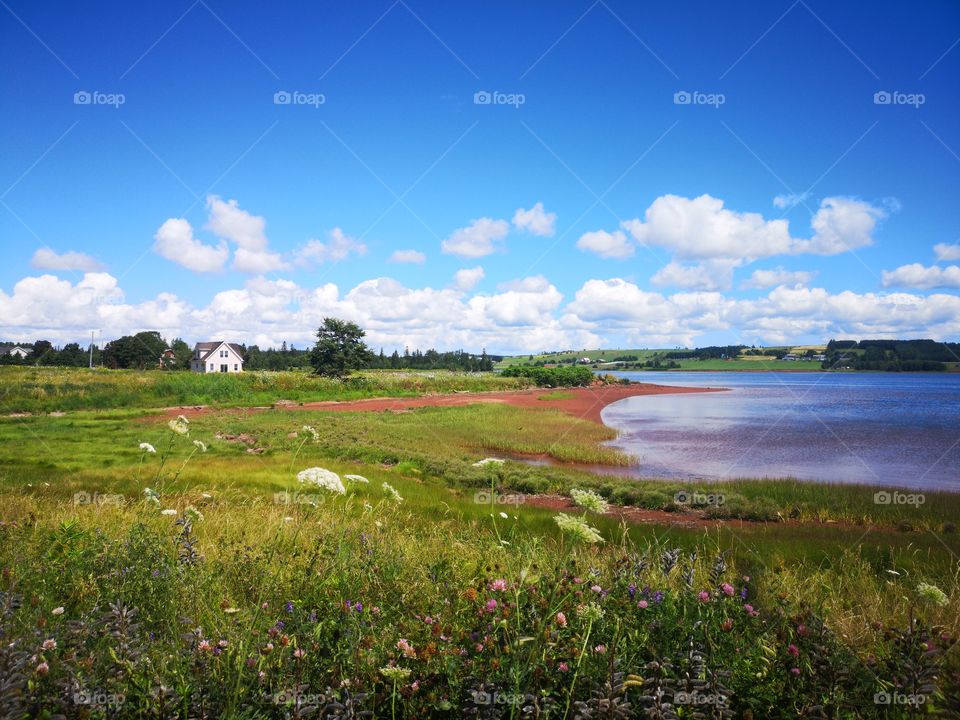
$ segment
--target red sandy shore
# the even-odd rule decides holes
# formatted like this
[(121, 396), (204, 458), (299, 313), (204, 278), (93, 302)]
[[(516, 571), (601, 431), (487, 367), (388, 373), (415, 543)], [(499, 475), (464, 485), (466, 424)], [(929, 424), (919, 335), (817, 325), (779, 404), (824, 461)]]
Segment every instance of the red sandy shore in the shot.
[[(268, 408), (244, 408), (250, 410), (282, 409), (356, 412), (401, 411), (422, 407), (441, 407), (460, 406), (477, 403), (502, 403), (525, 408), (553, 408), (562, 410), (576, 417), (601, 423), (601, 411), (605, 406), (622, 399), (635, 396), (723, 391), (723, 388), (680, 387), (640, 383), (632, 383), (628, 385), (602, 385), (580, 388), (562, 388), (558, 390), (539, 388), (517, 391), (440, 394), (405, 398), (373, 398), (354, 401), (329, 401), (300, 403), (278, 403)], [(206, 406), (168, 408), (167, 412), (172, 415), (182, 414), (189, 417), (207, 412)], [(570, 397), (550, 398), (550, 394), (561, 394)]]

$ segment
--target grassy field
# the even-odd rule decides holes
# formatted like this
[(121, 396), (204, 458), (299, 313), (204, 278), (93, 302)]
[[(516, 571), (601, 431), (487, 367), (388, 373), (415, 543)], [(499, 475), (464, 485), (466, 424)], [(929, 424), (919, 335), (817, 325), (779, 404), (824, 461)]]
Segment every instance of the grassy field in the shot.
[[(821, 371), (822, 367), (820, 361), (804, 360), (785, 362), (776, 360), (775, 356), (753, 356), (743, 355), (729, 360), (713, 359), (709, 360), (700, 360), (688, 359), (676, 360), (682, 370), (723, 371), (754, 371), (765, 370), (788, 371)], [(609, 349), (601, 349), (572, 352), (542, 354), (531, 356), (527, 355), (506, 357), (498, 364), (499, 368), (538, 362), (557, 363), (589, 357), (603, 369), (603, 363), (613, 362), (615, 358), (623, 356), (636, 356), (641, 363), (653, 359), (670, 350), (664, 349), (627, 349), (623, 350)], [(802, 353), (809, 349), (820, 353), (825, 346), (798, 346), (793, 348), (770, 348)], [(661, 357), (663, 363), (669, 362)], [(637, 367), (638, 372), (645, 369)]]
[[(914, 705), (874, 703), (877, 693), (922, 699), (923, 713), (957, 701), (960, 665), (954, 643), (960, 628), (960, 544), (951, 524), (960, 513), (960, 495), (928, 493), (922, 506), (876, 505), (871, 488), (749, 480), (710, 486), (599, 475), (591, 464), (614, 470), (629, 459), (602, 445), (612, 430), (555, 411), (484, 405), (370, 413), (238, 410), (235, 396), (173, 432), (170, 415), (150, 411), (159, 395), (152, 390), (143, 404), (0, 419), (0, 715), (28, 717), (308, 717), (369, 710), (377, 717), (466, 717), (599, 717), (603, 707), (629, 705), (625, 718), (669, 700), (680, 718), (725, 707), (737, 717), (776, 718), (813, 717), (819, 705), (829, 717), (909, 717)], [(586, 508), (563, 511), (596, 530), (603, 542), (587, 543), (583, 529), (560, 530), (553, 511), (534, 502), (546, 493), (568, 495), (573, 488), (591, 488), (608, 500), (669, 513), (673, 523), (627, 523)], [(297, 473), (315, 466), (369, 481), (344, 481), (344, 495), (298, 481)], [(785, 521), (704, 525), (692, 522), (704, 514), (781, 518)], [(677, 493), (725, 495), (723, 507), (678, 504)], [(525, 453), (576, 465), (532, 465), (518, 461)], [(114, 380), (91, 375), (91, 382), (126, 386), (129, 374)], [(443, 378), (443, 382), (495, 383), (495, 378)], [(518, 458), (504, 463), (475, 464), (485, 457)]]

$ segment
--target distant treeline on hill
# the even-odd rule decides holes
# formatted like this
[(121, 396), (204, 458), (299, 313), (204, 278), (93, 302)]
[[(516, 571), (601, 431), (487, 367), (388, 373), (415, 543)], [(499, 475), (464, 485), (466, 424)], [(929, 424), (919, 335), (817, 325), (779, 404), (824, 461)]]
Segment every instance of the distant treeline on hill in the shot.
[[(93, 346), (92, 365), (120, 369), (160, 369), (160, 355), (168, 348), (173, 349), (175, 358), (165, 363), (165, 369), (189, 369), (194, 348), (179, 337), (167, 343), (157, 331), (146, 331), (114, 340), (101, 347)], [(406, 369), (476, 371), (491, 371), (494, 363), (502, 360), (502, 356), (488, 355), (485, 350), (478, 355), (459, 350), (450, 352), (406, 350), (401, 354), (397, 350), (388, 356), (381, 348), (379, 354), (374, 354), (367, 367), (373, 369)], [(32, 343), (17, 343), (21, 347), (30, 352), (24, 358), (6, 353), (0, 355), (0, 364), (85, 367), (91, 362), (90, 345), (82, 347), (77, 343), (69, 343), (59, 348), (44, 339)], [(297, 349), (284, 343), (277, 349), (241, 345), (245, 370), (269, 370), (312, 369), (310, 361), (311, 349)]]
[(947, 363), (960, 363), (960, 343), (948, 343), (925, 339), (916, 340), (831, 340), (827, 345), (826, 351), (827, 359), (821, 365), (826, 369), (848, 368), (858, 370), (903, 371), (944, 371), (948, 369)]

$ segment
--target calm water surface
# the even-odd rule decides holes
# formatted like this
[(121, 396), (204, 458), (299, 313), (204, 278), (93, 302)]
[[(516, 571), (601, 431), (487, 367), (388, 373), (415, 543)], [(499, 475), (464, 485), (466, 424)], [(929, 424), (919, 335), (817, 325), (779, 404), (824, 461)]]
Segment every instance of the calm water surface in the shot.
[(673, 385), (731, 388), (728, 392), (634, 397), (611, 404), (602, 413), (604, 422), (622, 433), (611, 444), (639, 458), (636, 473), (649, 477), (724, 479), (744, 477), (786, 477), (827, 482), (850, 482), (960, 491), (960, 374), (854, 374), (747, 372), (715, 373), (704, 372), (616, 373), (637, 381)]

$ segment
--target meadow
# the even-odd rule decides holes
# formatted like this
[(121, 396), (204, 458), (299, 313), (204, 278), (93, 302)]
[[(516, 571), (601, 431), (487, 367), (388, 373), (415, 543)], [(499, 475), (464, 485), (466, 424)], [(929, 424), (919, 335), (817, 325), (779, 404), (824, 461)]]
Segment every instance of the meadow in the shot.
[[(913, 717), (958, 707), (960, 661), (954, 640), (960, 630), (960, 546), (952, 524), (960, 510), (960, 497), (927, 494), (924, 505), (876, 505), (872, 488), (746, 479), (721, 486), (633, 479), (615, 473), (630, 460), (603, 444), (611, 429), (549, 409), (522, 409), (500, 404), (362, 413), (240, 407), (294, 399), (296, 377), (248, 402), (231, 394), (216, 409), (180, 421), (153, 403), (167, 395), (151, 390), (134, 401), (93, 409), (94, 397), (194, 382), (185, 405), (215, 395), (220, 376), (165, 380), (160, 372), (70, 377), (71, 392), (84, 392), (78, 409), (69, 409), (69, 392), (40, 397), (2, 375), (6, 403), (57, 398), (44, 415), (19, 406), (0, 417), (0, 717)], [(490, 387), (504, 378), (418, 375), (419, 388), (404, 380), (402, 393)], [(607, 502), (661, 513), (675, 521), (627, 522)], [(536, 502), (540, 497), (578, 498), (579, 505), (558, 510)], [(723, 506), (677, 498), (725, 495)], [(302, 378), (303, 399), (318, 391)]]

